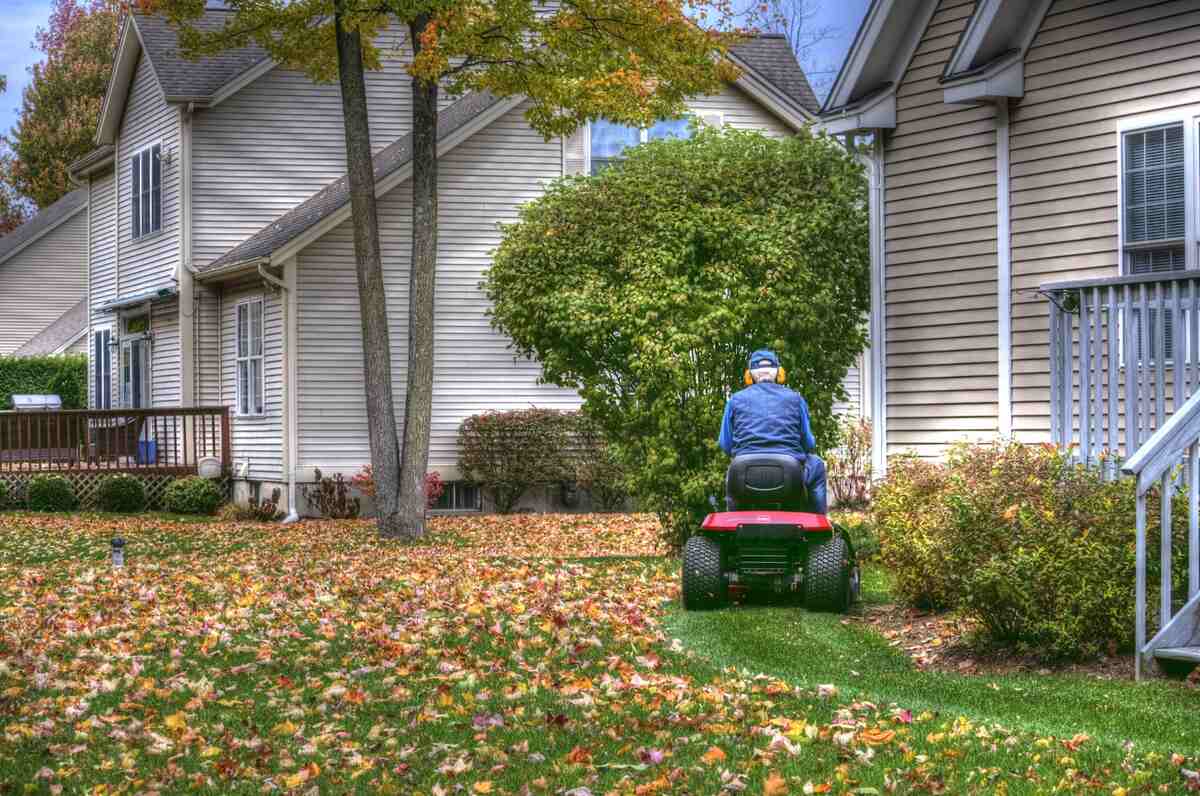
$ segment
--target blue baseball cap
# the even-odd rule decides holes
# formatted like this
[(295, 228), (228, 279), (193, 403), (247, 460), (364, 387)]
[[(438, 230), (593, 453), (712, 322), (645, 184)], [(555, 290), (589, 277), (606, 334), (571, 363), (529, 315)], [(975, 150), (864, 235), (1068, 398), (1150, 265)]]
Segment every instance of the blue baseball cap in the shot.
[(774, 351), (766, 349), (761, 349), (754, 352), (750, 357), (748, 361), (748, 369), (752, 370), (763, 367), (772, 367), (776, 368), (780, 367), (778, 358)]

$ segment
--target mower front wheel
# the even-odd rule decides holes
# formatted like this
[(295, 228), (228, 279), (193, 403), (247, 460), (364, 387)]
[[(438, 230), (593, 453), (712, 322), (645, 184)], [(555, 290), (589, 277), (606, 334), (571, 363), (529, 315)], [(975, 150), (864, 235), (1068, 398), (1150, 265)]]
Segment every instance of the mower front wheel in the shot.
[(804, 575), (805, 607), (811, 611), (844, 613), (849, 607), (852, 598), (851, 571), (853, 566), (849, 546), (844, 537), (835, 532), (826, 542), (811, 545), (808, 552)]
[(685, 610), (702, 610), (720, 607), (726, 600), (727, 587), (722, 575), (720, 546), (714, 541), (703, 536), (693, 536), (686, 541), (683, 553), (682, 578), (682, 599)]

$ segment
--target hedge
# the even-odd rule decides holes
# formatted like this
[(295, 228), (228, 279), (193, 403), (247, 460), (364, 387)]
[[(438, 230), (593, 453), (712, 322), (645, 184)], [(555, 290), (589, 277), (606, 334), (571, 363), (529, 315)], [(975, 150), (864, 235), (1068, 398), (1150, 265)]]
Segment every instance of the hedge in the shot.
[(58, 394), (62, 400), (64, 409), (78, 409), (88, 407), (87, 356), (80, 354), (28, 357), (0, 356), (0, 409), (9, 410), (13, 409), (11, 398), (12, 394)]

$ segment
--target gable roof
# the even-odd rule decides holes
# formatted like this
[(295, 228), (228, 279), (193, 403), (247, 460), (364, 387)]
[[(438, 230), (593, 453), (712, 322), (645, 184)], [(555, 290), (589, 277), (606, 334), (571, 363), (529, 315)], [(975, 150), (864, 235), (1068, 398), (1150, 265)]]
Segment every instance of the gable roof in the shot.
[(1023, 55), (1030, 45), (1050, 6), (1050, 0), (979, 0), (945, 66), (942, 80), (948, 81), (960, 76), (968, 76), (979, 72), (1017, 52)]
[(64, 349), (85, 333), (87, 328), (87, 301), (85, 297), (47, 327), (32, 338), (14, 352), (14, 356), (36, 356), (54, 354)]
[[(268, 58), (266, 51), (256, 44), (225, 51), (197, 60), (186, 59), (180, 52), (177, 32), (163, 16), (135, 13), (133, 20), (146, 55), (150, 60), (167, 102), (208, 100), (233, 79)], [(224, 10), (209, 7), (193, 25), (203, 31), (218, 31), (224, 27), (231, 14)]]
[(752, 70), (761, 76), (810, 114), (815, 114), (820, 108), (820, 104), (786, 37), (782, 34), (765, 33), (749, 38), (732, 49), (732, 54)]
[(9, 233), (0, 238), (0, 264), (7, 260), (84, 209), (87, 204), (87, 190), (80, 188), (64, 196)]

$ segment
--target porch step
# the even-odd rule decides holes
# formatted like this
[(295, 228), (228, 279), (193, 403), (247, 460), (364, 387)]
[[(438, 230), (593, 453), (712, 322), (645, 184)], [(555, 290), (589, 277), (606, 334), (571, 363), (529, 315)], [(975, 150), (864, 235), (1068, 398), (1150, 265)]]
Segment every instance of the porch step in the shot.
[(1189, 646), (1187, 647), (1168, 647), (1155, 649), (1153, 653), (1155, 658), (1162, 659), (1200, 663), (1200, 647), (1196, 646)]

